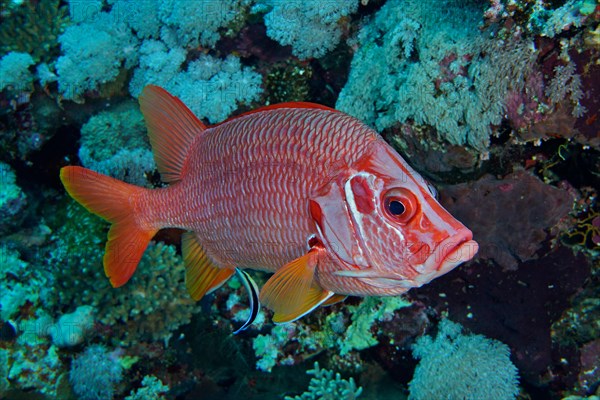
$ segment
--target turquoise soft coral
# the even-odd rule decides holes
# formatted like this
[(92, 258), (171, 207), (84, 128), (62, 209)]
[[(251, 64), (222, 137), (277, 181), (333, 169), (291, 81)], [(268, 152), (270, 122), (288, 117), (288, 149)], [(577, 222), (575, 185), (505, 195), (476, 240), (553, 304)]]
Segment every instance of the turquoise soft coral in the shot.
[(121, 381), (122, 377), (122, 367), (116, 354), (109, 352), (103, 345), (92, 345), (87, 347), (83, 354), (79, 356), (73, 361), (70, 372), (69, 377), (73, 390), (80, 400), (109, 400), (113, 398), (115, 385)]
[(515, 399), (519, 391), (517, 370), (510, 360), (510, 350), (506, 345), (498, 341), (487, 338), (481, 335), (466, 335), (462, 333), (462, 326), (445, 319), (440, 322), (438, 327), (439, 331), (434, 340), (431, 336), (420, 337), (413, 348), (413, 355), (421, 360), (417, 366), (412, 380), (409, 385), (410, 389), (409, 400), (448, 399), (476, 400), (483, 399), (506, 400)]

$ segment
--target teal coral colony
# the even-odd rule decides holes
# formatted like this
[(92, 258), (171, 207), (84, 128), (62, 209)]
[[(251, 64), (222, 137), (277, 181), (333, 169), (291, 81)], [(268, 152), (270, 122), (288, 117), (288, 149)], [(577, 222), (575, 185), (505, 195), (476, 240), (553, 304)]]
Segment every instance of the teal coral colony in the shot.
[[(450, 399), (598, 399), (600, 395), (600, 210), (600, 5), (597, 0), (339, 0), (0, 0), (0, 399), (250, 399)], [(480, 250), (473, 258), (448, 250), (442, 257), (466, 262), (449, 271), (423, 271), (426, 263), (413, 264), (408, 261), (434, 254), (436, 250), (419, 242), (403, 247), (401, 238), (348, 245), (351, 229), (384, 232), (392, 225), (371, 225), (370, 204), (383, 204), (391, 217), (413, 206), (408, 197), (379, 196), (362, 170), (341, 186), (342, 206), (335, 212), (353, 217), (347, 232), (329, 221), (332, 190), (314, 189), (316, 201), (289, 211), (288, 220), (310, 209), (317, 234), (299, 240), (277, 220), (256, 223), (261, 234), (280, 230), (287, 241), (266, 240), (258, 246), (229, 213), (234, 209), (258, 220), (270, 214), (255, 204), (234, 208), (256, 190), (284, 196), (267, 204), (269, 209), (295, 206), (302, 193), (273, 186), (290, 167), (277, 151), (305, 151), (298, 141), (260, 143), (262, 151), (274, 157), (261, 167), (234, 157), (210, 160), (220, 185), (240, 177), (239, 164), (251, 172), (239, 191), (212, 204), (237, 233), (237, 249), (261, 249), (250, 269), (213, 278), (202, 301), (190, 297), (190, 252), (199, 251), (181, 229), (163, 229), (150, 239), (136, 272), (127, 283), (115, 289), (106, 277), (103, 259), (111, 225), (69, 198), (59, 178), (60, 168), (77, 165), (149, 191), (167, 191), (180, 167), (164, 160), (186, 160), (152, 130), (193, 121), (198, 133), (250, 117), (262, 118), (258, 108), (282, 102), (305, 111), (316, 102), (321, 113), (333, 108), (361, 121), (365, 133), (374, 130), (412, 166), (406, 176), (417, 176), (421, 190), (472, 232)], [(285, 273), (267, 273), (264, 254), (309, 248), (315, 259), (325, 247), (320, 239), (335, 230), (338, 262), (361, 259), (372, 266), (397, 258), (416, 266), (402, 277), (428, 275), (402, 295), (357, 297), (332, 290), (298, 319), (282, 314), (279, 303), (296, 305), (300, 291), (280, 291)], [(336, 178), (315, 162), (299, 163), (287, 179), (293, 182), (308, 174), (333, 182)], [(313, 295), (325, 274), (320, 257), (308, 279), (293, 282)], [(374, 279), (375, 269), (363, 270), (337, 271), (336, 279)], [(328, 166), (350, 163), (333, 147)], [(333, 122), (307, 119), (307, 126), (336, 130)], [(380, 289), (398, 281), (392, 273), (374, 280)], [(437, 220), (423, 221), (418, 229), (433, 237)], [(150, 103), (146, 100), (163, 89), (172, 95)], [(172, 113), (182, 102), (196, 115)], [(254, 285), (277, 293), (256, 298)], [(278, 119), (281, 135), (292, 125), (283, 116)], [(310, 131), (292, 130), (296, 136), (315, 140)], [(325, 148), (335, 139), (326, 138), (312, 145)], [(376, 168), (377, 161), (363, 161), (359, 168)], [(231, 249), (230, 243), (212, 243), (213, 248)], [(197, 195), (190, 213), (206, 198)], [(176, 129), (170, 140), (186, 141)], [(232, 153), (241, 142), (219, 150)], [(255, 322), (237, 333), (248, 319)]]

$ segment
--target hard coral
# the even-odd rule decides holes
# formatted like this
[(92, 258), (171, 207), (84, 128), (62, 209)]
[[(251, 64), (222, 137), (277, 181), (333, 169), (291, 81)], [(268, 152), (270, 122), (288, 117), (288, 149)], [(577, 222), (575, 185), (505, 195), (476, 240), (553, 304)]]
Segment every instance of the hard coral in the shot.
[(155, 376), (148, 375), (143, 378), (141, 387), (135, 391), (132, 391), (129, 396), (126, 397), (125, 400), (145, 400), (149, 399), (158, 400), (163, 400), (167, 399), (162, 395), (168, 392), (169, 388), (167, 385), (163, 384), (163, 382)]
[(56, 54), (56, 49), (58, 45), (57, 39), (64, 27), (68, 23), (67, 10), (60, 0), (43, 0), (41, 1), (11, 1), (9, 6), (5, 7), (4, 0), (0, 5), (3, 12), (0, 28), (0, 54), (12, 51), (30, 53), (35, 61), (51, 61)]
[(352, 376), (349, 380), (342, 379), (340, 374), (329, 370), (320, 368), (318, 362), (315, 362), (313, 369), (307, 371), (307, 374), (312, 375), (308, 390), (301, 395), (293, 397), (286, 396), (284, 400), (312, 400), (316, 399), (325, 400), (353, 400), (358, 398), (362, 392), (362, 388), (357, 386)]
[(373, 346), (378, 343), (377, 337), (372, 334), (371, 329), (375, 326), (380, 327), (380, 322), (391, 320), (396, 310), (410, 306), (410, 303), (401, 297), (384, 297), (380, 298), (374, 297), (367, 297), (357, 306), (349, 306), (349, 311), (352, 315), (351, 319), (352, 323), (347, 327), (344, 338), (338, 342), (340, 353), (343, 356), (354, 350), (362, 350)]
[(290, 101), (307, 101), (309, 94), (309, 84), (313, 71), (310, 65), (292, 61), (292, 62), (281, 63), (272, 68), (266, 77), (265, 82), (267, 97), (267, 104), (272, 104)]
[(58, 348), (54, 346), (40, 345), (42, 346), (20, 346), (16, 348), (10, 353), (9, 372), (8, 378), (12, 388), (16, 388), (29, 392), (36, 391), (51, 398), (61, 398), (58, 393), (61, 377), (64, 367), (63, 362), (60, 358)]
[(185, 275), (183, 261), (173, 246), (153, 242), (149, 246), (141, 261), (136, 274), (129, 283), (126, 288), (113, 290), (110, 297), (102, 300), (104, 314), (102, 322), (111, 328), (120, 337), (123, 344), (130, 344), (136, 341), (150, 340), (159, 341), (168, 341), (174, 331), (181, 326), (189, 322), (193, 313), (199, 310), (199, 306), (195, 302), (188, 294), (184, 280)]
[(136, 341), (155, 340), (168, 340), (174, 330), (190, 321), (192, 313), (197, 310), (196, 304), (189, 296), (185, 287), (183, 262), (174, 247), (160, 243), (151, 243), (141, 261), (136, 273), (126, 286), (116, 289), (112, 288), (104, 275), (102, 264), (107, 225), (97, 217), (90, 214), (80, 206), (71, 202), (67, 206), (66, 224), (56, 230), (54, 247), (50, 252), (50, 265), (61, 265), (61, 269), (56, 271), (57, 305), (66, 312), (72, 311), (76, 305), (90, 305), (96, 309), (96, 319), (110, 334), (110, 339), (120, 345), (128, 345)]
[(45, 302), (51, 297), (52, 275), (48, 270), (41, 266), (29, 264), (21, 259), (21, 255), (17, 251), (12, 249), (3, 242), (0, 246), (0, 319), (6, 321), (11, 319), (15, 320), (20, 319), (21, 310), (30, 306), (34, 308), (39, 306), (39, 304)]
[(504, 268), (514, 270), (520, 262), (537, 258), (536, 254), (548, 236), (547, 230), (558, 224), (561, 219), (567, 216), (572, 207), (573, 200), (567, 192), (545, 184), (537, 178), (525, 171), (519, 171), (510, 174), (502, 179), (498, 179), (490, 175), (486, 175), (475, 182), (459, 184), (445, 188), (442, 192), (441, 202), (455, 216), (473, 231), (474, 237), (480, 244), (478, 258), (492, 259)]

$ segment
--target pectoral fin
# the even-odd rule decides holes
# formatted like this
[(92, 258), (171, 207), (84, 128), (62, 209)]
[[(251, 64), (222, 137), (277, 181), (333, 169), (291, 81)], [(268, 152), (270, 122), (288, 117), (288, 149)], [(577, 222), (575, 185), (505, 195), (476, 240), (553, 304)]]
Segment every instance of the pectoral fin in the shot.
[(292, 261), (281, 268), (268, 280), (262, 289), (259, 297), (262, 304), (274, 311), (273, 321), (277, 324), (291, 322), (307, 314), (331, 297), (334, 293), (321, 288), (314, 278), (314, 274), (320, 257), (324, 256), (325, 249), (320, 246), (315, 246), (305, 255)]
[(205, 295), (218, 288), (234, 274), (235, 270), (231, 269), (221, 268), (215, 264), (213, 260), (207, 255), (199, 242), (195, 233), (191, 232), (185, 232), (182, 237), (182, 251), (186, 272), (185, 280), (188, 291), (194, 300), (199, 300)]
[(348, 296), (346, 295), (339, 294), (335, 294), (320, 305), (322, 306), (330, 306), (336, 304), (345, 300)]

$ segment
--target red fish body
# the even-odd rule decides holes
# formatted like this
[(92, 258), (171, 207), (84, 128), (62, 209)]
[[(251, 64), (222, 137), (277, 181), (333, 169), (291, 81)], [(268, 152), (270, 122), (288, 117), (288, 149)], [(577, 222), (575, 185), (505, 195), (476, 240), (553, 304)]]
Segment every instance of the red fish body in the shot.
[(261, 301), (275, 311), (275, 322), (284, 322), (296, 319), (320, 305), (348, 295), (396, 295), (426, 283), (474, 256), (477, 250), (471, 232), (440, 206), (424, 181), (377, 133), (354, 118), (332, 109), (305, 103), (289, 103), (257, 110), (207, 128), (178, 100), (160, 88), (149, 86), (139, 99), (148, 126), (150, 139), (161, 176), (171, 186), (152, 190), (135, 187), (78, 167), (65, 167), (61, 172), (61, 179), (72, 196), (89, 209), (113, 223), (104, 260), (106, 274), (114, 286), (121, 286), (131, 277), (151, 237), (161, 228), (176, 227), (187, 231), (183, 238), (182, 249), (186, 266), (186, 283), (193, 298), (200, 298), (226, 281), (238, 267), (276, 272), (261, 290)]

